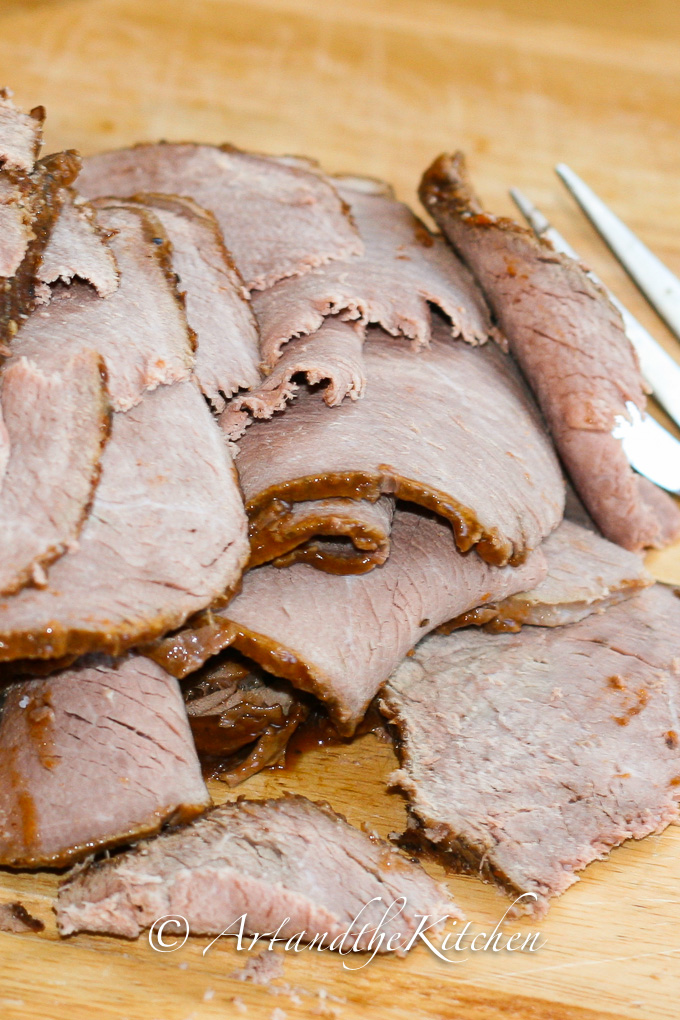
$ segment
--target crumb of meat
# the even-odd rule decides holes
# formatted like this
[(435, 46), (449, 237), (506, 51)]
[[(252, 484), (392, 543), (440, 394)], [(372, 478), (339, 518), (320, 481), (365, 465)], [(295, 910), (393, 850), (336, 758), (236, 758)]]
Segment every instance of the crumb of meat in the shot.
[(283, 1010), (278, 1007), (275, 1007), (271, 1014), (271, 1020), (287, 1020), (287, 1013)]
[(248, 1012), (248, 1008), (241, 998), (235, 996), (232, 1000), (232, 1004), (238, 1012), (243, 1014)]
[(249, 957), (246, 963), (242, 968), (231, 973), (229, 977), (243, 981), (248, 981), (260, 985), (267, 985), (273, 980), (282, 976), (284, 971), (282, 958), (266, 949), (258, 954)]
[(0, 931), (16, 933), (32, 932), (36, 933), (44, 930), (44, 923), (31, 915), (19, 900), (10, 903), (0, 904)]

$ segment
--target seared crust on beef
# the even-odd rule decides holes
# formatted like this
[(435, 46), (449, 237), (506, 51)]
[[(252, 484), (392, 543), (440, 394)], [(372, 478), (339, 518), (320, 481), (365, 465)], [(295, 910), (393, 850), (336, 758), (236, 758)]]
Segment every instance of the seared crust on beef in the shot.
[(145, 144), (88, 157), (79, 180), (80, 191), (89, 198), (104, 194), (125, 197), (148, 191), (187, 196), (215, 215), (227, 245), (249, 289), (262, 289), (285, 277), (299, 275), (332, 259), (341, 259), (361, 252), (363, 247), (346, 208), (329, 180), (299, 165), (287, 164), (274, 158), (246, 153), (228, 145), (218, 146), (190, 143)]
[(94, 851), (157, 833), (163, 823), (187, 821), (211, 804), (199, 766), (177, 681), (143, 656), (133, 656), (114, 663), (105, 659), (90, 660), (44, 679), (27, 680), (11, 687), (5, 694), (0, 723), (0, 864), (15, 867), (60, 866), (91, 855)]
[(83, 351), (70, 358), (59, 372), (42, 372), (40, 365), (23, 358), (11, 358), (0, 375), (0, 399), (10, 444), (10, 454), (0, 492), (0, 594), (11, 594), (30, 582), (43, 586), (46, 582), (45, 569), (74, 545), (88, 514), (99, 477), (101, 454), (110, 429), (110, 408), (106, 391), (104, 366), (101, 358), (94, 351)]
[(680, 793), (680, 745), (677, 703), (680, 692), (680, 601), (658, 584), (627, 601), (573, 625), (556, 629), (529, 627), (517, 635), (491, 635), (472, 629), (445, 636), (431, 635), (396, 669), (381, 696), (380, 709), (399, 730), (401, 767), (392, 780), (407, 793), (415, 819), (425, 837), (449, 853), (448, 862), (500, 885), (513, 896), (528, 893), (524, 906), (538, 916), (545, 914), (550, 900), (578, 880), (575, 873), (625, 840), (659, 832), (678, 818)]
[(510, 219), (485, 213), (472, 187), (462, 153), (440, 156), (424, 174), (420, 188), (421, 200), (476, 277), (512, 350), (537, 398), (559, 452), (584, 503), (605, 536), (631, 550), (663, 544), (680, 532), (680, 509), (660, 492), (653, 503), (664, 503), (663, 510), (642, 498), (620, 442), (609, 435), (618, 415), (627, 415), (626, 401), (645, 409), (643, 382), (634, 350), (625, 333), (622, 319), (601, 288), (590, 279), (584, 267)]

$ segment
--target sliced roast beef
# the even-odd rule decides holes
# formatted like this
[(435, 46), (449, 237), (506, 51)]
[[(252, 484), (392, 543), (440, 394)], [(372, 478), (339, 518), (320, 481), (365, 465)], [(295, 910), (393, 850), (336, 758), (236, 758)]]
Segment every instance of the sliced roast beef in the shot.
[(215, 763), (215, 776), (234, 787), (266, 767), (276, 763), (285, 752), (288, 742), (298, 726), (308, 715), (308, 705), (286, 681), (278, 680), (260, 670), (220, 657), (198, 673), (184, 692), (191, 729), (198, 753)]
[(541, 547), (547, 566), (547, 576), (532, 590), (513, 595), (499, 604), (480, 607), (441, 628), (445, 632), (470, 624), (483, 625), (491, 631), (518, 631), (524, 624), (553, 627), (576, 622), (595, 612), (601, 612), (610, 606), (634, 595), (654, 581), (645, 569), (640, 556), (623, 549), (590, 530), (566, 519), (545, 541)]
[(278, 421), (253, 423), (239, 442), (238, 469), (254, 530), (260, 530), (260, 520), (268, 520), (279, 501), (290, 502), (338, 497), (375, 499), (384, 492), (438, 511), (451, 522), (458, 547), (464, 552), (475, 546), (480, 555), (493, 564), (517, 563), (555, 527), (563, 515), (564, 485), (554, 451), (532, 402), (509, 358), (493, 345), (477, 348), (451, 342), (446, 325), (437, 319), (430, 348), (420, 352), (410, 350), (378, 329), (371, 330), (363, 351), (369, 385), (363, 399), (328, 411), (313, 393), (303, 393)]
[(361, 252), (363, 247), (345, 206), (330, 182), (317, 173), (264, 156), (244, 153), (231, 146), (161, 143), (138, 145), (132, 148), (103, 153), (86, 159), (78, 188), (88, 197), (112, 194), (123, 198), (142, 192), (160, 192), (192, 198), (202, 207), (214, 213), (228, 247), (249, 289), (267, 287), (285, 277), (301, 274), (332, 259), (341, 259)]
[(550, 899), (578, 880), (575, 873), (625, 840), (657, 832), (677, 818), (680, 793), (680, 722), (676, 705), (680, 694), (680, 601), (658, 584), (629, 600), (571, 626), (557, 629), (527, 628), (518, 635), (491, 635), (475, 630), (427, 637), (394, 673), (384, 691), (380, 707), (400, 731), (402, 768), (393, 778), (407, 793), (423, 835), (449, 852), (453, 864), (496, 882), (513, 895), (528, 893), (526, 906), (543, 915)]
[(36, 306), (38, 295), (36, 285), (41, 258), (61, 209), (66, 188), (75, 180), (80, 167), (80, 160), (76, 153), (68, 151), (46, 157), (38, 161), (31, 173), (3, 170), (0, 176), (0, 344), (11, 340), (25, 319)]
[(410, 209), (373, 182), (354, 178), (338, 178), (336, 182), (341, 195), (348, 203), (365, 245), (364, 254), (346, 262), (332, 262), (303, 276), (283, 281), (256, 296), (254, 305), (261, 331), (263, 361), (273, 366), (281, 355), (283, 346), (291, 337), (312, 333), (320, 327), (325, 316), (334, 314), (366, 324), (379, 323), (388, 333), (409, 336), (417, 347), (427, 345), (430, 337), (430, 315), (428, 302), (437, 305), (452, 320), (453, 334), (473, 343), (486, 340), (491, 328), (485, 304), (469, 273), (441, 237), (432, 235)]
[(30, 173), (38, 156), (42, 143), (42, 127), (45, 117), (45, 109), (41, 106), (36, 107), (26, 114), (16, 107), (12, 99), (13, 93), (9, 88), (0, 88), (0, 165), (5, 169), (12, 169)]
[(44, 679), (27, 680), (6, 690), (0, 725), (0, 864), (24, 867), (60, 865), (88, 856), (96, 849), (127, 842), (156, 832), (165, 821), (184, 822), (204, 810), (211, 802), (201, 774), (177, 681), (143, 656), (135, 656), (116, 662), (96, 658)]
[(92, 651), (116, 653), (181, 625), (188, 616), (204, 608), (237, 583), (249, 553), (245, 515), (232, 462), (220, 432), (197, 386), (190, 381), (159, 388), (128, 413), (113, 416), (111, 436), (102, 456), (102, 473), (90, 515), (81, 533), (77, 549), (57, 561), (50, 570), (48, 586), (44, 590), (26, 589), (0, 603), (0, 661), (18, 658), (53, 658)]
[(126, 410), (138, 403), (145, 392), (157, 386), (189, 378), (193, 364), (193, 339), (172, 271), (169, 244), (159, 221), (149, 211), (122, 207), (110, 203), (97, 205), (98, 222), (102, 228), (112, 232), (111, 243), (120, 275), (119, 287), (104, 300), (88, 285), (76, 282), (54, 294), (49, 304), (28, 319), (12, 345), (13, 354), (26, 356), (43, 366), (57, 367), (75, 350), (95, 347), (105, 360), (111, 401), (115, 410)]
[(87, 514), (99, 475), (101, 453), (108, 433), (110, 417), (101, 358), (93, 351), (81, 351), (65, 363), (61, 371), (48, 374), (25, 358), (12, 359), (0, 377), (0, 400), (9, 441), (10, 453), (0, 491), (0, 594), (13, 593), (31, 581), (39, 585), (45, 584), (45, 568), (74, 545)]
[(37, 279), (44, 288), (42, 296), (46, 303), (52, 295), (48, 286), (59, 281), (69, 283), (75, 278), (90, 283), (102, 297), (107, 297), (115, 291), (118, 285), (118, 273), (115, 259), (106, 235), (98, 224), (95, 209), (70, 189), (65, 195), (62, 207), (44, 252), (37, 274)]
[(246, 933), (277, 931), (281, 938), (299, 936), (300, 942), (314, 941), (318, 946), (365, 949), (390, 906), (392, 917), (384, 919), (381, 949), (386, 951), (389, 938), (391, 951), (403, 952), (422, 915), (431, 915), (434, 922), (462, 916), (442, 886), (384, 841), (352, 827), (326, 805), (315, 804), (301, 797), (287, 797), (276, 800), (239, 802), (218, 807), (184, 829), (158, 837), (129, 852), (81, 870), (60, 886), (56, 910), (59, 930), (63, 936), (81, 930), (135, 937), (158, 918), (172, 913), (186, 918), (190, 933), (218, 935), (245, 914)]
[(136, 195), (136, 201), (151, 209), (161, 222), (172, 244), (172, 265), (178, 276), (178, 285), (184, 296), (189, 324), (196, 334), (198, 345), (196, 356), (195, 375), (204, 394), (216, 411), (222, 411), (228, 398), (238, 390), (255, 388), (260, 380), (259, 359), (259, 335), (244, 283), (227, 250), (215, 218), (190, 199), (156, 194)]
[(287, 344), (284, 354), (262, 384), (251, 392), (239, 395), (230, 402), (220, 419), (221, 426), (230, 439), (234, 440), (240, 437), (249, 423), (249, 418), (271, 418), (275, 412), (283, 410), (298, 393), (303, 379), (310, 386), (322, 384), (323, 399), (328, 406), (337, 406), (348, 396), (355, 400), (363, 395), (366, 380), (362, 351), (364, 336), (361, 328), (332, 316), (325, 320), (317, 331), (310, 336), (300, 337)]
[(182, 676), (203, 659), (230, 645), (276, 675), (321, 698), (340, 733), (351, 736), (377, 691), (403, 657), (424, 634), (448, 620), (483, 603), (534, 586), (546, 573), (542, 552), (536, 551), (521, 568), (494, 568), (475, 555), (461, 556), (451, 539), (449, 525), (439, 518), (401, 509), (394, 517), (391, 554), (384, 565), (364, 575), (334, 576), (301, 563), (280, 571), (267, 565), (244, 575), (242, 590), (226, 608), (196, 622), (195, 626), (163, 641), (148, 653), (175, 675)]
[[(423, 203), (477, 278), (519, 363), (538, 400), (556, 444), (580, 496), (605, 536), (631, 550), (668, 541), (656, 507), (642, 496), (619, 442), (610, 436), (617, 415), (625, 415), (628, 400), (645, 409), (643, 383), (634, 351), (626, 336), (620, 314), (579, 263), (553, 249), (551, 244), (510, 220), (485, 213), (470, 184), (462, 154), (439, 157), (425, 173), (419, 190)], [(658, 492), (657, 498), (674, 521), (671, 532), (680, 534), (680, 510)]]
[(270, 519), (262, 531), (251, 531), (251, 567), (270, 561), (276, 566), (285, 567), (296, 562), (308, 563), (327, 572), (340, 574), (363, 573), (385, 562), (389, 554), (391, 525), (394, 512), (394, 500), (389, 497), (382, 497), (375, 502), (339, 498), (287, 504), (283, 504), (276, 519)]

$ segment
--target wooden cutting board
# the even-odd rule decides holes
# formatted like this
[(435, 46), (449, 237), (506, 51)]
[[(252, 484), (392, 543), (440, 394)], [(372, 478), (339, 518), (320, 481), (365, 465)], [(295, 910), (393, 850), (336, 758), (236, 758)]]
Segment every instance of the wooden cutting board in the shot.
[[(644, 4), (551, 0), (409, 0), (146, 0), (4, 0), (0, 5), (1, 74), (22, 106), (47, 105), (47, 148), (76, 147), (85, 153), (148, 138), (230, 141), (250, 149), (315, 155), (330, 171), (354, 171), (393, 180), (401, 197), (413, 203), (420, 172), (441, 149), (466, 149), (480, 190), (490, 209), (512, 212), (505, 190), (513, 183), (529, 192), (599, 274), (676, 357), (680, 350), (557, 184), (551, 168), (558, 159), (571, 163), (667, 262), (680, 275), (680, 7), (672, 0)], [(460, 952), (452, 965), (440, 962), (422, 945), (406, 959), (385, 958), (350, 972), (337, 955), (313, 952), (280, 954), (285, 974), (267, 988), (233, 978), (248, 956), (223, 939), (203, 955), (208, 940), (191, 940), (179, 951), (160, 954), (143, 937), (134, 943), (84, 936), (57, 940), (50, 906), (59, 876), (0, 873), (0, 901), (18, 898), (47, 924), (43, 935), (0, 935), (0, 1016), (5, 1020), (205, 1020), (243, 1016), (257, 1020), (316, 1017), (461, 1020), (676, 1019), (680, 994), (680, 829), (615, 850), (608, 861), (591, 866), (539, 926), (511, 921), (507, 931), (540, 931), (544, 945), (535, 953)], [(386, 835), (405, 826), (402, 797), (386, 789), (395, 761), (390, 744), (368, 735), (347, 746), (309, 751), (293, 770), (263, 773), (235, 792), (258, 796), (296, 791), (327, 800), (350, 819)], [(503, 897), (474, 879), (454, 877), (448, 883), (476, 931), (490, 931), (508, 906)], [(680, 546), (649, 558), (657, 577), (680, 584)], [(237, 795), (219, 783), (212, 783), (216, 801)]]

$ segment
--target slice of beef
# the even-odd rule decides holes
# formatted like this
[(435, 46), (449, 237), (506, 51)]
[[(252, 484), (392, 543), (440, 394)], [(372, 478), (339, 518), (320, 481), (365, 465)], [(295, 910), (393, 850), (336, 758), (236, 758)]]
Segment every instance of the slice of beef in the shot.
[(114, 293), (103, 299), (87, 284), (77, 282), (56, 292), (47, 306), (33, 314), (26, 322), (12, 345), (12, 353), (29, 357), (41, 365), (60, 366), (68, 355), (79, 349), (96, 347), (106, 363), (110, 399), (115, 410), (126, 410), (137, 405), (145, 392), (160, 385), (187, 379), (193, 366), (193, 336), (187, 324), (183, 303), (177, 290), (170, 257), (170, 247), (159, 221), (148, 211), (123, 207), (110, 203), (97, 204), (98, 222), (103, 229), (112, 232), (110, 243), (118, 266), (121, 281)]
[(99, 475), (100, 459), (109, 428), (110, 414), (101, 358), (93, 351), (82, 351), (65, 362), (61, 371), (48, 374), (25, 358), (12, 359), (0, 376), (0, 398), (10, 446), (10, 454), (0, 492), (0, 594), (11, 594), (30, 582), (45, 584), (45, 568), (74, 545), (88, 512)]
[(334, 576), (300, 563), (281, 571), (265, 565), (244, 575), (242, 590), (228, 606), (180, 634), (162, 641), (150, 654), (176, 676), (201, 659), (229, 644), (267, 670), (322, 699), (340, 734), (352, 735), (373, 697), (401, 659), (424, 634), (448, 620), (483, 603), (532, 587), (544, 576), (545, 562), (539, 550), (521, 567), (496, 568), (485, 563), (480, 557), (460, 554), (451, 540), (449, 525), (440, 518), (401, 509), (394, 517), (391, 555), (383, 566), (363, 575)]
[(513, 595), (499, 604), (475, 609), (441, 628), (444, 633), (468, 624), (483, 625), (490, 631), (517, 631), (524, 625), (555, 627), (576, 622), (595, 612), (602, 612), (612, 605), (629, 598), (653, 583), (653, 578), (646, 571), (640, 556), (623, 549), (590, 530), (566, 519), (545, 541), (541, 548), (546, 558), (547, 577), (532, 590)]
[(434, 510), (450, 520), (460, 551), (475, 548), (484, 559), (497, 565), (520, 562), (561, 520), (564, 502), (564, 485), (554, 450), (531, 399), (509, 357), (492, 344), (477, 348), (451, 342), (446, 324), (437, 319), (430, 348), (420, 352), (410, 350), (378, 329), (371, 329), (363, 351), (369, 385), (362, 401), (346, 402), (331, 412), (312, 394), (303, 393), (278, 421), (253, 423), (239, 442), (237, 466), (253, 528), (260, 530), (258, 520), (269, 518), (278, 501), (292, 502), (335, 497), (376, 499), (380, 494), (392, 494)]
[(330, 573), (363, 573), (385, 562), (389, 554), (391, 525), (394, 512), (394, 500), (390, 497), (382, 497), (374, 503), (341, 498), (284, 504), (275, 520), (269, 520), (263, 531), (251, 531), (251, 567), (270, 561), (277, 567), (286, 567), (295, 562), (304, 562)]
[(41, 106), (36, 107), (26, 114), (16, 107), (12, 99), (13, 93), (9, 88), (0, 88), (0, 166), (6, 169), (14, 169), (28, 173), (32, 171), (42, 144), (42, 127), (45, 117), (45, 109)]
[(78, 186), (86, 197), (111, 194), (124, 197), (150, 191), (190, 197), (215, 215), (227, 245), (249, 289), (265, 288), (285, 277), (301, 274), (332, 259), (340, 259), (362, 252), (363, 245), (340, 197), (327, 179), (300, 166), (287, 165), (275, 159), (243, 152), (231, 146), (167, 143), (137, 145), (132, 148), (103, 153), (86, 159)]
[(221, 426), (230, 439), (236, 440), (243, 434), (251, 418), (267, 419), (283, 409), (297, 396), (304, 381), (309, 386), (321, 385), (324, 402), (331, 407), (337, 406), (348, 396), (354, 401), (363, 395), (366, 382), (362, 352), (364, 337), (363, 328), (335, 317), (325, 318), (317, 331), (310, 336), (299, 337), (287, 344), (284, 354), (261, 385), (248, 393), (240, 394), (230, 402), (220, 419)]
[(0, 724), (0, 863), (15, 867), (60, 866), (90, 855), (94, 850), (123, 843), (157, 832), (163, 823), (187, 821), (211, 804), (193, 744), (178, 683), (145, 657), (133, 656), (122, 660), (92, 659), (48, 678), (19, 682), (6, 691)]
[(550, 897), (560, 894), (578, 879), (575, 873), (625, 840), (660, 831), (677, 818), (680, 793), (680, 723), (677, 706), (680, 693), (680, 601), (659, 584), (629, 600), (571, 626), (557, 629), (527, 628), (518, 635), (491, 635), (475, 630), (427, 637), (393, 674), (382, 696), (381, 709), (400, 732), (402, 768), (392, 779), (406, 791), (423, 836), (449, 852), (453, 865), (498, 883), (513, 896), (527, 893), (525, 904), (539, 916), (545, 913)]
[(335, 178), (339, 193), (348, 204), (364, 242), (364, 253), (347, 262), (332, 262), (301, 277), (285, 280), (255, 296), (254, 305), (261, 332), (261, 346), (264, 363), (272, 366), (277, 362), (287, 341), (292, 337), (315, 332), (321, 325), (325, 316), (337, 314), (364, 324), (377, 323), (392, 335), (403, 334), (412, 339), (416, 347), (426, 346), (430, 338), (430, 315), (428, 302), (436, 305), (451, 319), (453, 334), (473, 343), (485, 341), (491, 328), (485, 303), (470, 274), (440, 236), (432, 235), (407, 206), (397, 201), (380, 183), (356, 178)]
[(0, 904), (0, 931), (15, 933), (31, 932), (36, 933), (43, 931), (45, 926), (43, 922), (29, 913), (20, 901)]
[(245, 285), (225, 245), (214, 215), (201, 208), (192, 199), (158, 194), (135, 195), (135, 201), (152, 210), (162, 224), (172, 244), (172, 265), (178, 276), (178, 285), (184, 296), (188, 321), (197, 338), (198, 345), (194, 372), (204, 394), (217, 412), (222, 411), (229, 397), (240, 389), (250, 389), (257, 386), (261, 377), (259, 367), (259, 334)]
[(42, 256), (60, 212), (66, 188), (74, 181), (80, 168), (80, 159), (75, 152), (68, 151), (46, 157), (38, 161), (31, 173), (4, 170), (0, 174), (0, 224), (3, 228), (0, 244), (0, 344), (9, 342), (36, 305), (39, 297), (37, 276)]
[[(656, 508), (641, 496), (619, 441), (610, 437), (617, 415), (625, 415), (628, 400), (645, 409), (643, 383), (634, 350), (626, 336), (620, 314), (579, 263), (553, 249), (552, 245), (511, 220), (485, 213), (470, 184), (462, 153), (439, 157), (425, 173), (420, 188), (421, 200), (479, 281), (506, 338), (538, 400), (556, 444), (580, 496), (605, 536), (631, 550), (663, 543), (664, 537)], [(675, 508), (673, 532), (680, 533), (680, 510)], [(672, 504), (668, 496), (665, 512), (670, 515)]]
[(236, 586), (249, 553), (246, 520), (233, 464), (220, 432), (197, 386), (190, 381), (159, 388), (128, 413), (113, 415), (111, 436), (102, 456), (102, 473), (90, 515), (81, 533), (76, 550), (58, 560), (50, 570), (48, 586), (44, 590), (26, 589), (0, 603), (0, 661), (18, 658), (53, 658), (92, 651), (116, 653), (181, 625), (190, 616)]
[(384, 926), (383, 952), (390, 936), (395, 936), (390, 949), (399, 952), (417, 928), (421, 915), (432, 915), (432, 921), (462, 917), (446, 890), (386, 842), (356, 829), (325, 805), (315, 804), (302, 797), (287, 797), (276, 800), (239, 802), (218, 807), (184, 829), (158, 837), (129, 852), (81, 870), (60, 886), (56, 908), (58, 929), (63, 936), (81, 930), (135, 937), (159, 917), (173, 913), (185, 917), (191, 934), (220, 934), (244, 913), (246, 933), (277, 931), (285, 939), (304, 933), (299, 940), (327, 947), (334, 939), (336, 949), (344, 932), (343, 950), (367, 949), (375, 928), (395, 901), (403, 897), (403, 912), (395, 908)]
[(63, 204), (38, 268), (37, 279), (44, 286), (41, 295), (45, 303), (51, 298), (50, 285), (60, 281), (68, 284), (75, 278), (90, 283), (101, 297), (107, 297), (115, 291), (118, 285), (118, 272), (114, 255), (108, 243), (109, 238), (99, 225), (96, 213), (92, 206), (70, 189), (65, 194)]
[(190, 725), (197, 751), (216, 765), (215, 776), (234, 787), (263, 769), (276, 763), (285, 752), (288, 742), (298, 726), (309, 714), (308, 705), (286, 681), (278, 680), (256, 668), (250, 668), (227, 658), (221, 657), (198, 673), (184, 693)]

